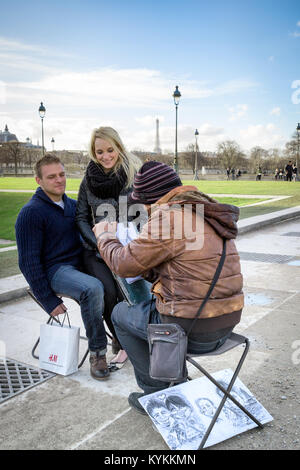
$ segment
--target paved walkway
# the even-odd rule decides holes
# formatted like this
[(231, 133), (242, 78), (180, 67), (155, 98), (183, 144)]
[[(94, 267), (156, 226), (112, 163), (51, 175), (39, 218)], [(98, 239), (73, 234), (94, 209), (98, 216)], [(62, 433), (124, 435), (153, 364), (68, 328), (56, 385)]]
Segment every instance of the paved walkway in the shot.
[[(300, 388), (299, 384), (300, 342), (300, 219), (285, 220), (275, 224), (283, 214), (277, 214), (277, 219), (273, 218), (270, 225), (258, 230), (257, 225), (251, 224), (238, 236), (237, 245), (241, 255), (241, 264), (244, 277), (245, 305), (241, 321), (235, 331), (250, 337), (251, 348), (239, 377), (275, 419), (262, 430), (254, 429), (214, 446), (215, 449), (300, 449)], [(149, 418), (138, 414), (128, 406), (127, 397), (130, 392), (138, 390), (130, 362), (104, 382), (97, 382), (90, 377), (88, 360), (78, 372), (68, 377), (57, 376), (3, 403), (0, 407), (1, 424), (0, 431), (0, 449), (76, 449), (83, 450), (102, 449), (112, 454), (112, 450), (130, 451), (140, 449), (158, 454), (168, 449), (159, 433), (154, 431)], [(29, 297), (15, 298), (26, 285), (19, 275), (8, 279), (0, 281), (2, 302), (8, 292), (15, 291), (10, 302), (0, 304), (0, 355), (37, 367), (39, 361), (31, 357), (31, 349), (39, 333), (40, 323), (46, 319), (45, 315)], [(203, 358), (203, 365), (213, 372), (227, 368), (232, 368), (238, 358), (238, 350), (234, 350), (217, 359)], [(73, 324), (83, 328), (78, 305), (71, 301), (66, 301), (70, 311)], [(196, 370), (190, 365), (190, 375), (196, 377)], [(81, 340), (81, 354), (85, 351), (86, 343)], [(291, 212), (285, 215), (291, 218)]]

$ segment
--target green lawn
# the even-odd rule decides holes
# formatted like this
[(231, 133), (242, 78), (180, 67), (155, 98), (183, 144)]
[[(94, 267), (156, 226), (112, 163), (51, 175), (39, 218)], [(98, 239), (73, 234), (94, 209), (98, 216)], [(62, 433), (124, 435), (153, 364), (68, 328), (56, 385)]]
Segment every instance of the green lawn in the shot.
[[(2, 177), (0, 180), (0, 189), (8, 189), (27, 190), (31, 190), (35, 191), (38, 186), (34, 178), (32, 177)], [(80, 185), (81, 179), (77, 178), (72, 179), (70, 177), (67, 181), (67, 186), (66, 191), (78, 191)]]
[[(235, 194), (264, 195), (295, 195), (300, 193), (300, 182), (270, 181), (246, 181), (248, 180), (230, 181), (225, 180), (221, 181), (201, 180), (197, 181), (191, 180), (185, 180), (182, 182), (186, 185), (195, 185), (202, 191), (205, 193)], [(0, 189), (36, 190), (37, 184), (34, 178), (16, 177), (2, 177), (0, 180)], [(67, 191), (78, 191), (81, 180), (80, 178), (69, 178), (67, 181)]]
[(0, 193), (0, 238), (10, 240), (15, 240), (15, 236), (14, 227), (17, 216), (24, 204), (26, 204), (32, 195), (29, 193)]
[[(300, 206), (300, 182), (272, 181), (247, 181), (243, 180), (237, 181), (209, 181), (202, 180), (198, 181), (184, 181), (184, 184), (189, 184), (197, 186), (199, 189), (205, 193), (216, 194), (244, 194), (253, 195), (292, 196), (289, 198), (257, 206), (241, 208), (240, 219), (258, 215), (261, 215), (295, 206)], [(251, 204), (255, 201), (251, 199)]]
[(236, 194), (261, 195), (293, 195), (300, 194), (300, 182), (272, 181), (248, 181), (244, 180), (234, 181), (215, 181), (201, 180), (199, 181), (187, 180), (183, 182), (186, 185), (195, 185), (202, 191), (205, 193)]
[[(300, 205), (300, 182), (270, 181), (266, 182), (262, 181), (208, 181), (204, 180), (196, 181), (184, 181), (183, 183), (197, 186), (202, 192), (212, 194), (257, 195), (258, 197), (254, 199), (249, 199), (241, 197), (220, 197), (214, 196), (219, 202), (233, 204), (241, 207), (241, 218), (271, 212), (285, 208)], [(0, 192), (0, 238), (11, 240), (15, 240), (14, 226), (17, 215), (24, 204), (31, 198), (32, 194), (28, 193), (14, 193)], [(0, 179), (0, 189), (14, 189), (35, 190), (37, 186), (34, 178), (24, 178), (6, 177)], [(290, 195), (290, 198), (253, 207), (242, 207), (248, 204), (252, 204), (261, 200), (259, 195)], [(67, 187), (67, 191), (77, 191), (79, 187), (81, 179), (77, 178), (75, 179), (68, 179)], [(70, 196), (76, 198), (75, 193)]]

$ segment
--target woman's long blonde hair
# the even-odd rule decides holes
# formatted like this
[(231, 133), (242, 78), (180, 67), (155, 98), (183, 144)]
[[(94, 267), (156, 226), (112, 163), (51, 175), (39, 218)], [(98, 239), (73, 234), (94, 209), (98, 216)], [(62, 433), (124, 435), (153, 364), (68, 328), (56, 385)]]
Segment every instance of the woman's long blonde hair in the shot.
[(127, 177), (126, 188), (132, 186), (135, 174), (138, 170), (142, 164), (139, 158), (131, 152), (127, 151), (117, 131), (110, 127), (100, 127), (93, 130), (90, 141), (89, 148), (89, 154), (91, 159), (97, 164), (101, 166), (96, 157), (95, 150), (95, 142), (96, 138), (100, 138), (109, 142), (112, 147), (119, 153), (119, 157), (117, 162), (112, 171), (117, 172), (122, 165)]

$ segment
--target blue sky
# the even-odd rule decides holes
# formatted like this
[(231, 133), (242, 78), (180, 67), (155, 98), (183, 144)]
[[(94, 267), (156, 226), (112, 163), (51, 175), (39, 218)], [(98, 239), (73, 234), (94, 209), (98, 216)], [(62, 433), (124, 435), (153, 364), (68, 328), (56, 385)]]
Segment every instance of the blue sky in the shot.
[(0, 9), (5, 21), (1, 21), (0, 36), (0, 131), (6, 124), (22, 141), (29, 137), (35, 142), (40, 139), (41, 125), (37, 110), (41, 101), (46, 105), (45, 144), (51, 150), (50, 140), (54, 136), (56, 149), (86, 149), (92, 128), (102, 125), (110, 125), (116, 128), (129, 149), (153, 150), (155, 143), (155, 118), (160, 119), (160, 141), (162, 149), (174, 151), (175, 111), (172, 94), (177, 84), (182, 95), (178, 111), (178, 144), (180, 151), (194, 141), (194, 130), (199, 129), (198, 143), (201, 150), (216, 150), (218, 142), (227, 139), (236, 140), (245, 152), (258, 145), (268, 148), (282, 148), (290, 138), (300, 120), (300, 2), (295, 0), (196, 1), (160, 0), (116, 0), (112, 2), (99, 0), (29, 1), (0, 1)]

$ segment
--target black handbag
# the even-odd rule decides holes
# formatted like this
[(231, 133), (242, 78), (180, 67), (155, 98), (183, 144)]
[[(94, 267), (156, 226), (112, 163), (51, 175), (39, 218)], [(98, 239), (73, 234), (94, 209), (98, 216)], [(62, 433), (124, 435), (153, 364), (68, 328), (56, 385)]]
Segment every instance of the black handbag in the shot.
[(187, 352), (188, 338), (192, 330), (211, 294), (217, 282), (224, 264), (226, 253), (226, 240), (223, 238), (223, 249), (221, 257), (213, 279), (209, 289), (187, 333), (178, 323), (149, 324), (147, 329), (150, 358), (149, 374), (151, 378), (162, 381), (179, 382), (185, 381), (187, 377), (186, 356)]

